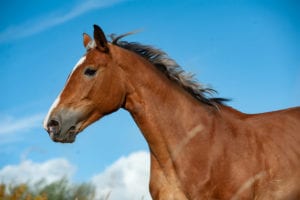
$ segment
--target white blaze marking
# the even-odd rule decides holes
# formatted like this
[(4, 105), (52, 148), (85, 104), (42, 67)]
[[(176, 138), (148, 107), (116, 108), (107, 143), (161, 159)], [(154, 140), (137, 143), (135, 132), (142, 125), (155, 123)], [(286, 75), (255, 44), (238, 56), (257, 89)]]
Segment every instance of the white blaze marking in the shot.
[(47, 124), (49, 120), (49, 118), (52, 112), (57, 106), (60, 100), (60, 94), (55, 100), (50, 108), (46, 117), (44, 120), (43, 125), (46, 130), (47, 128)]
[[(47, 128), (47, 124), (49, 120), (49, 118), (51, 115), (51, 114), (55, 108), (56, 108), (60, 101), (60, 95), (62, 94), (59, 94), (57, 98), (55, 100), (50, 108), (46, 117), (44, 120), (43, 125), (46, 130)], [(87, 56), (82, 56), (84, 57), (80, 58), (76, 65), (74, 67), (69, 77), (70, 78), (73, 72), (85, 61), (86, 57)]]
[(82, 56), (84, 57), (80, 58), (76, 65), (74, 67), (71, 73), (71, 74), (84, 62), (86, 58), (86, 56)]

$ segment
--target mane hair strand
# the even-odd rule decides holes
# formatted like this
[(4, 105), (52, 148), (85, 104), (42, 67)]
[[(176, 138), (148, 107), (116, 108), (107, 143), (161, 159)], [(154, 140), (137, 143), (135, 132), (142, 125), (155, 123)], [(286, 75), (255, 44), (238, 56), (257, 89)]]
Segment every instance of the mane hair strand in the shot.
[(136, 32), (130, 32), (117, 36), (114, 34), (110, 35), (112, 41), (111, 43), (120, 47), (134, 52), (143, 57), (149, 61), (158, 69), (163, 73), (171, 80), (175, 82), (183, 88), (194, 97), (201, 102), (210, 106), (218, 108), (218, 105), (223, 105), (229, 99), (221, 98), (217, 98), (211, 97), (217, 93), (213, 88), (205, 87), (201, 84), (197, 82), (192, 73), (187, 73), (172, 59), (164, 52), (149, 45), (145, 45), (135, 42), (129, 42), (121, 40), (122, 38), (135, 33)]

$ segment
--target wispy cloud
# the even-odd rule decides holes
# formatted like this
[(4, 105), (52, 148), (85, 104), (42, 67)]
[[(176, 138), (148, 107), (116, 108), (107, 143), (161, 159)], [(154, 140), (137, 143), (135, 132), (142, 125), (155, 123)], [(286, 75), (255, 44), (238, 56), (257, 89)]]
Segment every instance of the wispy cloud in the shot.
[(45, 114), (35, 114), (33, 115), (21, 118), (15, 118), (10, 116), (2, 117), (0, 119), (0, 136), (3, 135), (5, 135), (15, 133), (20, 131), (29, 130), (29, 129), (41, 126), (44, 115)]
[(30, 20), (18, 25), (13, 25), (5, 29), (0, 31), (0, 44), (7, 41), (14, 40), (34, 35), (41, 32), (45, 30), (64, 23), (69, 21), (89, 11), (93, 10), (107, 7), (112, 6), (125, 0), (88, 0), (86, 1), (82, 1), (82, 3), (78, 4), (73, 7), (68, 11), (63, 14), (57, 14), (57, 11), (55, 11), (37, 19)]

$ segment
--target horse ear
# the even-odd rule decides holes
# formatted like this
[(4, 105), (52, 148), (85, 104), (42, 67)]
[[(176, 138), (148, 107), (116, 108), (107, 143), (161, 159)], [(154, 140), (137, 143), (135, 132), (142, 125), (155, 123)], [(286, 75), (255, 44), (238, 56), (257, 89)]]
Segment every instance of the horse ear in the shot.
[(87, 34), (85, 33), (83, 33), (83, 44), (85, 48), (87, 48), (87, 44), (88, 45), (90, 41), (92, 41), (91, 37)]
[(94, 25), (94, 41), (95, 39), (97, 49), (98, 49), (103, 52), (108, 52), (108, 44), (107, 40), (103, 31), (98, 25)]

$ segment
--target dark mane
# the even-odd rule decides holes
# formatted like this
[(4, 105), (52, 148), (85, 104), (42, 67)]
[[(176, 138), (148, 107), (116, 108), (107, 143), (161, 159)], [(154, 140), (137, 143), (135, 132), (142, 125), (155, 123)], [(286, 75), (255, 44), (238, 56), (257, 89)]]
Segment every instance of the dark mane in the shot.
[(148, 45), (145, 45), (134, 42), (130, 42), (119, 40), (126, 36), (133, 33), (127, 33), (127, 34), (116, 36), (113, 34), (110, 36), (112, 40), (111, 43), (120, 47), (134, 52), (143, 57), (149, 61), (168, 77), (170, 80), (174, 81), (188, 92), (194, 97), (201, 102), (210, 106), (217, 107), (224, 104), (229, 99), (221, 98), (217, 98), (211, 97), (218, 92), (214, 89), (206, 87), (196, 81), (194, 77), (194, 74), (190, 73), (186, 73), (173, 59), (169, 58), (167, 54), (161, 50)]

